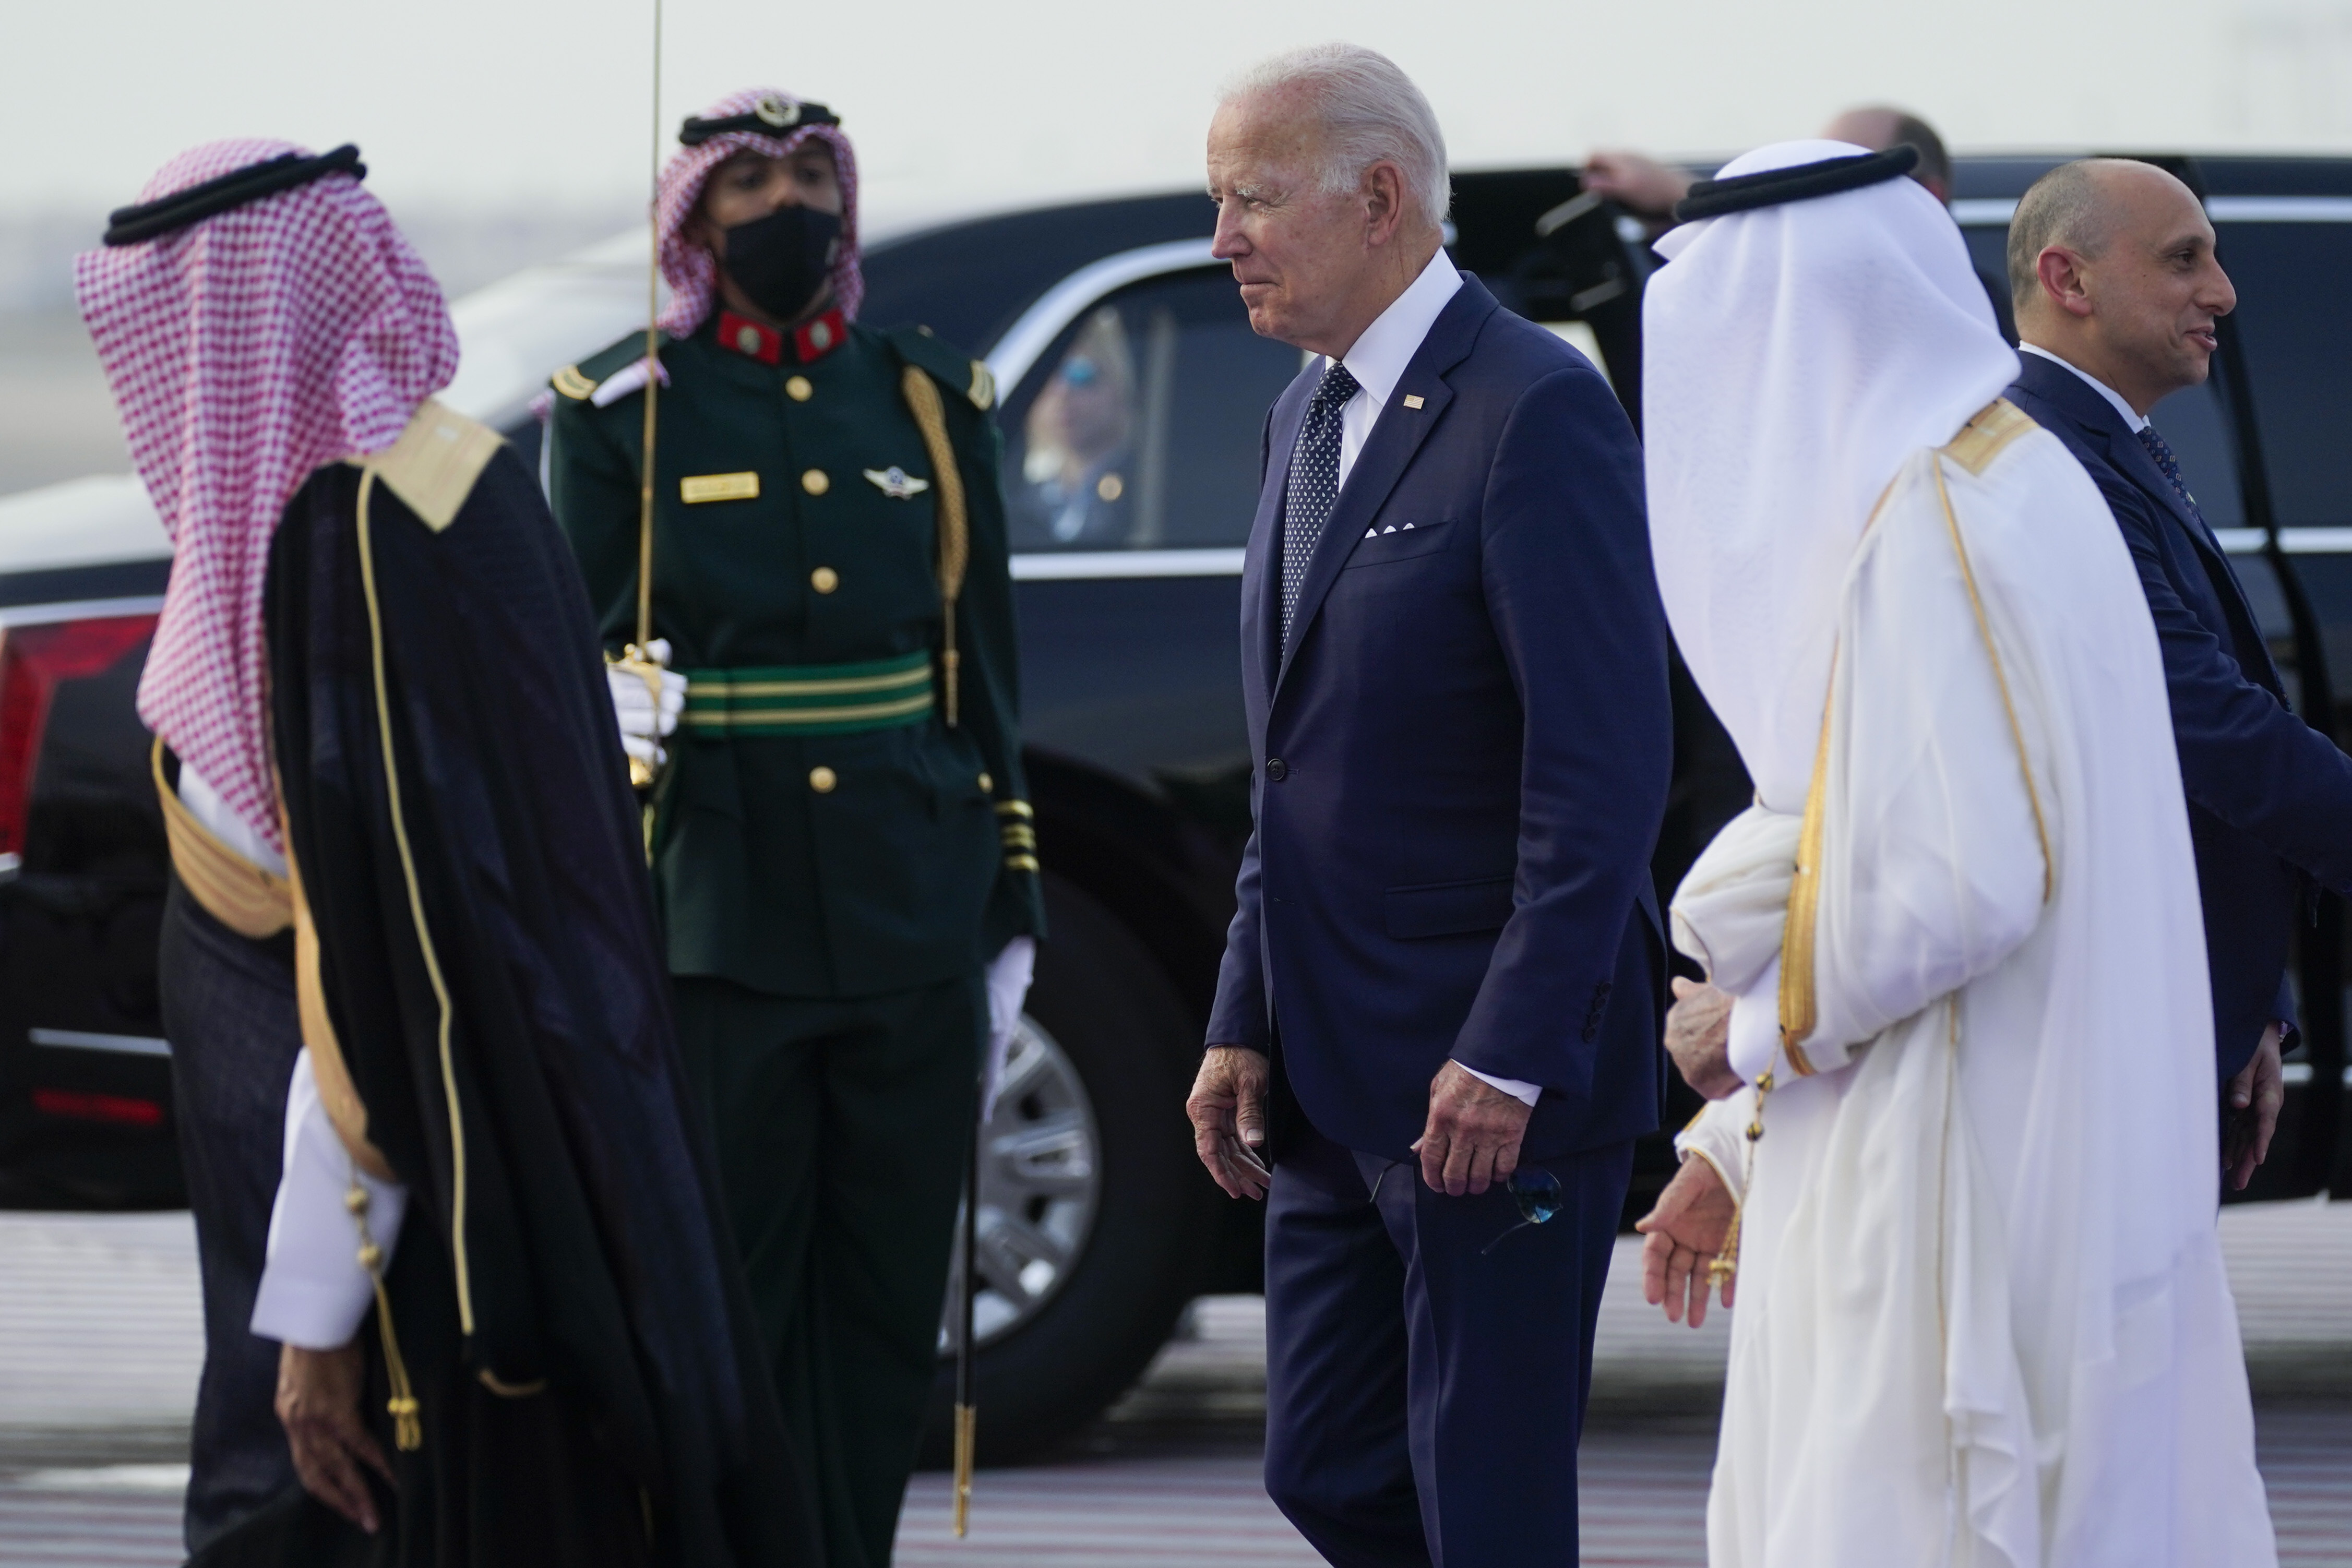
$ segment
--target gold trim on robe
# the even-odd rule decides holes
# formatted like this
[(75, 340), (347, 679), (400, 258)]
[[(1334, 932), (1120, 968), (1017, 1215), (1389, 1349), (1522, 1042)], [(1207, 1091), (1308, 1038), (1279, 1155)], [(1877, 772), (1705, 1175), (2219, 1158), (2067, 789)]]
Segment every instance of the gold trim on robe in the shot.
[(289, 928), (293, 920), (292, 895), (288, 879), (271, 873), (237, 854), (197, 820), (166, 778), (163, 761), (166, 747), (159, 736), (152, 749), (152, 768), (162, 808), (171, 861), (184, 888), (209, 915), (239, 936), (255, 940), (268, 939)]
[[(1947, 457), (1978, 476), (2014, 441), (2039, 426), (2007, 399), (1996, 399), (1971, 417), (1951, 442), (1939, 449), (1934, 471), (1938, 498), (1975, 621), (1987, 652), (2019, 758), (2044, 865), (2043, 903), (2054, 895), (2054, 865), (2048, 831), (2021, 724), (1944, 476), (1942, 462)], [(1819, 892), (1818, 886), (1832, 711), (1826, 706), (1804, 813), (1784, 933), (1779, 997), (1779, 1017), (1783, 1050), (1800, 1076), (1811, 1076), (1813, 1070), (1800, 1047), (1817, 1024), (1814, 967)], [(1833, 701), (1835, 663), (1832, 657), (1832, 695)]]
[(381, 1182), (396, 1182), (401, 1179), (384, 1156), (368, 1139), (368, 1112), (348, 1071), (325, 1000), (319, 937), (303, 890), (290, 831), (285, 831), (289, 869), (289, 885), (294, 943), (298, 1015), (303, 1043), (309, 1051), (322, 1108), (349, 1155), (359, 1168)]

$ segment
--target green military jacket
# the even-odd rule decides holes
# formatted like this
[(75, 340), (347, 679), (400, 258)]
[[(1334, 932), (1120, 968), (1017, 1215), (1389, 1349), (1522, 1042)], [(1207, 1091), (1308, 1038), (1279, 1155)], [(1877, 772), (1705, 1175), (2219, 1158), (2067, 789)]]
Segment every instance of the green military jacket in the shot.
[[(853, 997), (915, 988), (969, 972), (1013, 936), (1043, 934), (1034, 831), (1020, 761), (1015, 639), (991, 382), (984, 368), (916, 329), (883, 333), (829, 314), (784, 335), (717, 309), (689, 338), (663, 341), (657, 413), (652, 618), (690, 693), (656, 800), (653, 870), (674, 975), (720, 977), (775, 996)], [(635, 637), (645, 339), (635, 334), (554, 378), (547, 471), (552, 509), (575, 549), (609, 649)], [(938, 476), (903, 380), (910, 365), (932, 379), (966, 501), (970, 559), (955, 610), (957, 723), (947, 723)], [(835, 724), (809, 703), (834, 704), (858, 722)]]

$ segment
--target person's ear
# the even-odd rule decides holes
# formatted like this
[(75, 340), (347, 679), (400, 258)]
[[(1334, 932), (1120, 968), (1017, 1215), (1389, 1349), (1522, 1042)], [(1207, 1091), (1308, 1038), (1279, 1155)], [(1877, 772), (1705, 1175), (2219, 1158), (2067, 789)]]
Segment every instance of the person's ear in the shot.
[(1401, 227), (1403, 206), (1403, 181), (1402, 170), (1393, 162), (1380, 160), (1366, 170), (1364, 189), (1367, 220), (1367, 239), (1373, 244), (1384, 244), (1393, 239)]
[(2036, 269), (2043, 298), (2069, 315), (2087, 319), (2095, 310), (2089, 280), (2079, 255), (2058, 245), (2045, 247), (2037, 257)]

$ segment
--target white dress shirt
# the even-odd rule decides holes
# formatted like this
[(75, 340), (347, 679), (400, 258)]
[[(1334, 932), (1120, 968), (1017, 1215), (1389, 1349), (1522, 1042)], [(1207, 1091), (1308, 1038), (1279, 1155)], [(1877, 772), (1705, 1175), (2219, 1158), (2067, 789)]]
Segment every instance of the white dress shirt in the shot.
[(1462, 285), (1461, 274), (1441, 246), (1417, 277), (1361, 334), (1340, 361), (1360, 387), (1343, 410), (1339, 479), (1342, 486), (1398, 382), (1440, 313)]
[(2120, 394), (2102, 382), (2055, 353), (2029, 342), (2020, 342), (2021, 352), (2038, 356), (2063, 367), (2100, 394), (2125, 420), (2128, 427), (2136, 433), (2147, 427), (2151, 421), (2137, 412)]
[(205, 779), (183, 760), (176, 789), (180, 799), (195, 821), (229, 850), (250, 863), (273, 875), (284, 878), (289, 871), (284, 857), (268, 844), (226, 801)]
[(357, 1260), (362, 1236), (345, 1198), (354, 1185), (365, 1193), (367, 1237), (380, 1248), (387, 1270), (401, 1231), (407, 1194), (404, 1185), (379, 1181), (358, 1169), (334, 1130), (320, 1098), (309, 1050), (299, 1052), (289, 1092), (281, 1180), (268, 1232), (265, 1266), (249, 1326), (256, 1336), (313, 1350), (331, 1350), (350, 1343), (373, 1301), (373, 1279)]
[[(1402, 377), (1443, 309), (1462, 286), (1462, 276), (1441, 246), (1412, 284), (1362, 332), (1340, 361), (1360, 389), (1342, 409), (1339, 478), (1342, 486)], [(1540, 1094), (1539, 1084), (1490, 1075), (1462, 1064), (1472, 1075), (1532, 1106)]]

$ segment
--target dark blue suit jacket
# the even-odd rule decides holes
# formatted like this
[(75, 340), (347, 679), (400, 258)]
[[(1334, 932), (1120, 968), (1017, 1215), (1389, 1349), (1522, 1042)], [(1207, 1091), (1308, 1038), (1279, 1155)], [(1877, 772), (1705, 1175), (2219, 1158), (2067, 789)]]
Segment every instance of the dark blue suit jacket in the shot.
[(1524, 1147), (1531, 1158), (1625, 1140), (1655, 1127), (1662, 1103), (1664, 948), (1647, 870), (1670, 777), (1666, 638), (1647, 544), (1641, 452), (1623, 412), (1591, 361), (1465, 277), (1396, 386), (1340, 493), (1305, 579), (1286, 660), (1280, 653), (1280, 520), (1290, 459), (1322, 362), (1304, 370), (1269, 413), (1262, 493), (1244, 565), (1241, 632), (1255, 813), (1208, 1040), (1275, 1049), (1291, 1093), (1320, 1133), (1359, 1151), (1402, 1161), (1424, 1127), (1430, 1082), (1446, 1060), (1543, 1086)]
[(2123, 417), (2094, 389), (2061, 365), (2028, 353), (2007, 397), (2068, 446), (2100, 487), (2133, 555), (2158, 634), (2199, 874), (2214, 1009), (2219, 1072), (2225, 1080), (2245, 1066), (2269, 1021), (2293, 1019), (2285, 974), (2292, 925), (2302, 901), (2303, 873), (2338, 893), (2352, 892), (2352, 760), (2294, 714), (2232, 567), (2208, 528), (2179, 497)]

